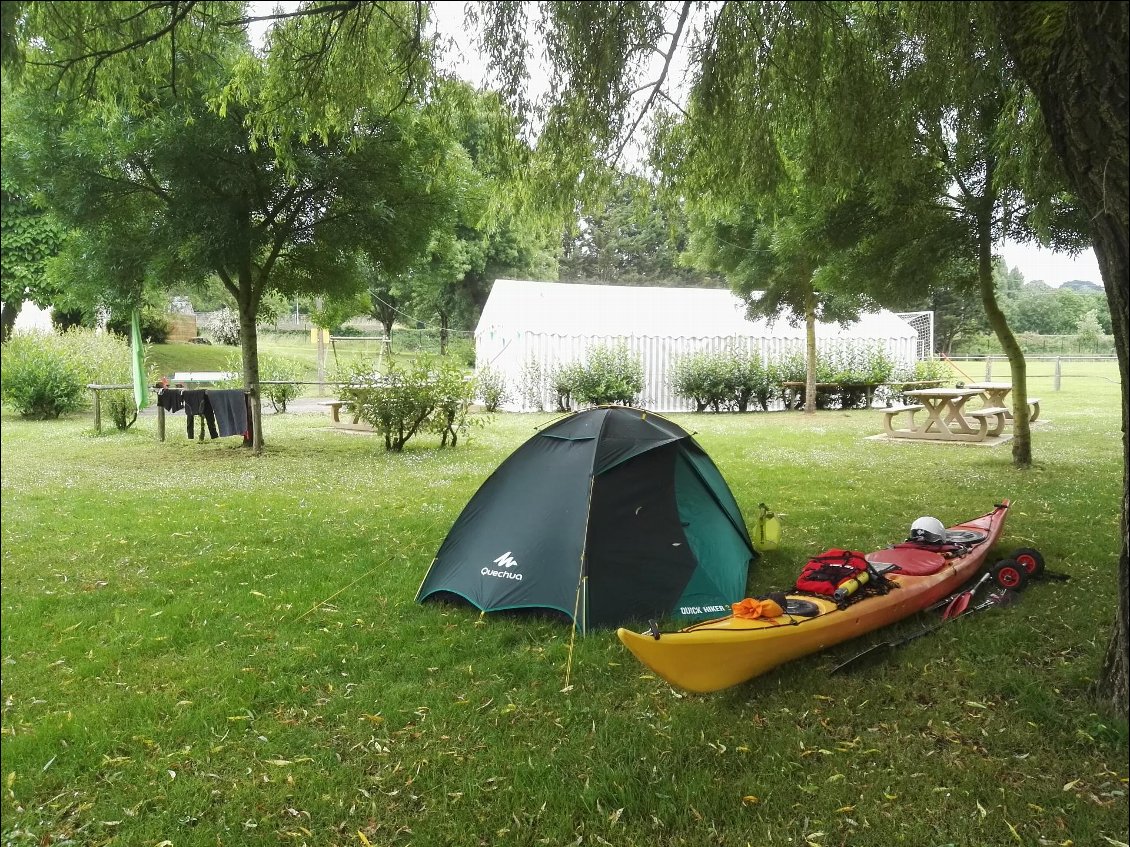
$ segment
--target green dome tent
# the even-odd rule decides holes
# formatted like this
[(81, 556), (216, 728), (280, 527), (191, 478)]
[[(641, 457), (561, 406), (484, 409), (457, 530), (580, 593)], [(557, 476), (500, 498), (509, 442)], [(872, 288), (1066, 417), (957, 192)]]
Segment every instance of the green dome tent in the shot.
[(545, 428), (519, 447), (482, 485), (459, 516), (439, 550), (418, 592), (417, 600), (460, 598), (487, 612), (522, 609), (556, 610), (571, 618), (579, 631), (668, 616), (690, 619), (718, 617), (745, 596), (748, 568), (756, 556), (739, 509), (717, 467), (688, 433), (672, 422), (650, 412), (623, 407), (602, 407), (570, 415)]

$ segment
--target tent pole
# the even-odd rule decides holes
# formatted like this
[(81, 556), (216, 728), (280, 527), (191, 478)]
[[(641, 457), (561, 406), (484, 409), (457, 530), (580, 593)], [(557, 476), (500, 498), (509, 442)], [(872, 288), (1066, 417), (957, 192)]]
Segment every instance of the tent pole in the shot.
[(578, 586), (574, 609), (573, 624), (568, 651), (565, 684), (564, 691), (568, 691), (570, 687), (572, 661), (576, 634), (578, 627), (578, 615), (581, 605), (581, 598), (582, 594), (587, 588), (587, 576), (583, 576)]

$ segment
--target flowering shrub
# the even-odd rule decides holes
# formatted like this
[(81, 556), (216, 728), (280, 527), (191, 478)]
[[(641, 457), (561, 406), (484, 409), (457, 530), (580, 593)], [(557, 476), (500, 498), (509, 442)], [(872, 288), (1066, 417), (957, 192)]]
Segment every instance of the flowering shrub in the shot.
[(66, 343), (63, 335), (35, 333), (17, 333), (3, 345), (0, 390), (4, 401), (12, 405), (22, 417), (34, 419), (52, 419), (81, 408), (84, 402), (84, 370), (72, 347)]
[(596, 406), (612, 404), (630, 405), (637, 402), (643, 389), (644, 373), (642, 361), (624, 343), (614, 346), (599, 345), (589, 349), (585, 363), (574, 375), (571, 394), (578, 403)]
[(547, 376), (544, 369), (536, 359), (531, 358), (523, 364), (520, 375), (518, 390), (520, 399), (524, 406), (540, 411), (544, 411), (544, 393)]
[(716, 412), (726, 410), (747, 411), (752, 403), (767, 411), (771, 400), (776, 372), (772, 364), (766, 365), (759, 354), (734, 349), (715, 352), (703, 351), (681, 356), (674, 363), (672, 385), (676, 393), (695, 402), (696, 411), (702, 412), (709, 408)]
[(483, 366), (476, 375), (477, 395), (488, 413), (496, 412), (502, 405), (511, 399), (504, 375), (487, 366)]
[(448, 357), (437, 365), (429, 356), (420, 356), (406, 369), (395, 368), (383, 375), (375, 375), (367, 366), (359, 366), (339, 393), (339, 399), (351, 406), (355, 414), (384, 436), (386, 451), (401, 452), (407, 442), (419, 432), (430, 431), (441, 435), (441, 446), (456, 445), (459, 435), (465, 434), (477, 420), (470, 415), (470, 409), (475, 393), (474, 381), (466, 377), (461, 366)]
[[(300, 382), (305, 374), (305, 367), (301, 362), (281, 356), (260, 353), (258, 358), (260, 387), (260, 396), (270, 401), (275, 413), (285, 413), (288, 402), (302, 395), (303, 387), (295, 383)], [(241, 376), (243, 369), (241, 354), (233, 354), (226, 363), (225, 369), (233, 378), (223, 383), (225, 387), (242, 388), (243, 384)], [(289, 384), (263, 384), (281, 382)]]
[(223, 307), (211, 315), (205, 323), (203, 327), (204, 332), (212, 337), (217, 343), (227, 345), (236, 346), (240, 344), (240, 325), (238, 313), (227, 307)]

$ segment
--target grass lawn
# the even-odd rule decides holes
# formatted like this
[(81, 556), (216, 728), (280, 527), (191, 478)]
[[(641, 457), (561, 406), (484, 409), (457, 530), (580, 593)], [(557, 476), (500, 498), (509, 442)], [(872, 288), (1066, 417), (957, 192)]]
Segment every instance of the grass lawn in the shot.
[(957, 621), (854, 673), (829, 677), (830, 667), (873, 641), (922, 626), (925, 618), (785, 666), (748, 684), (709, 696), (679, 694), (636, 663), (609, 631), (576, 640), (569, 690), (564, 690), (570, 630), (550, 621), (481, 617), (469, 610), (414, 605), (415, 591), (447, 530), (480, 482), (549, 415), (499, 415), (458, 450), (443, 450), (428, 436), (389, 456), (374, 437), (332, 430), (325, 415), (270, 415), (264, 419), (267, 453), (254, 459), (233, 439), (195, 444), (176, 434), (157, 444), (151, 416), (128, 432), (92, 436), (90, 414), (50, 423), (23, 422), (5, 409), (2, 420), (3, 843), (15, 845), (614, 845), (624, 847), (727, 845), (1064, 845), (1107, 847), (1127, 843), (1127, 721), (1098, 714), (1089, 698), (1114, 614), (1122, 470), (1119, 388), (1114, 364), (1065, 364), (1062, 391), (1051, 392), (1051, 368), (1033, 368), (1032, 394), (1042, 399), (1041, 423), (1033, 430), (1035, 468), (1013, 470), (1008, 448), (869, 442), (882, 426), (878, 411), (675, 416), (716, 460), (749, 520), (764, 500), (784, 519), (784, 545), (762, 559), (750, 577), (755, 590), (788, 586), (807, 556), (831, 546), (871, 549), (902, 538), (914, 518), (929, 513), (948, 523), (985, 512), (1003, 496), (1014, 501), (1001, 550), (1036, 545), (1071, 582), (1033, 584), (1018, 604)]

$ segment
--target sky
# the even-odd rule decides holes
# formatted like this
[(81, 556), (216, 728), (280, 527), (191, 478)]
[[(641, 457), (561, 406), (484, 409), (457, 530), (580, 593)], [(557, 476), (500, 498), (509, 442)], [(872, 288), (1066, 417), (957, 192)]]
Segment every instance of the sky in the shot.
[(1058, 286), (1064, 282), (1074, 280), (1084, 280), (1093, 282), (1098, 285), (1103, 285), (1097, 260), (1093, 250), (1089, 248), (1075, 257), (1042, 249), (1034, 245), (1020, 245), (1007, 243), (997, 249), (1009, 268), (1019, 267), (1026, 283), (1041, 280), (1052, 286)]
[[(1071, 280), (1087, 280), (1101, 285), (1102, 281), (1096, 257), (1091, 248), (1075, 256), (1053, 252), (1031, 244), (1025, 245), (1007, 242), (997, 246), (995, 252), (1002, 256), (1009, 269), (1018, 268), (1026, 282), (1040, 280), (1054, 287)], [(464, 3), (459, 0), (439, 0), (434, 7), (439, 33), (452, 41), (445, 54), (451, 69), (474, 85), (484, 84), (484, 65), (476, 50), (475, 35), (464, 24)], [(293, 7), (295, 3), (260, 0), (250, 4), (252, 15), (269, 14), (274, 6)], [(267, 23), (253, 25), (251, 34), (253, 42), (260, 42)], [(530, 85), (530, 95), (535, 96), (545, 90), (544, 80), (533, 79)], [(536, 62), (531, 62), (532, 68), (536, 74)]]

